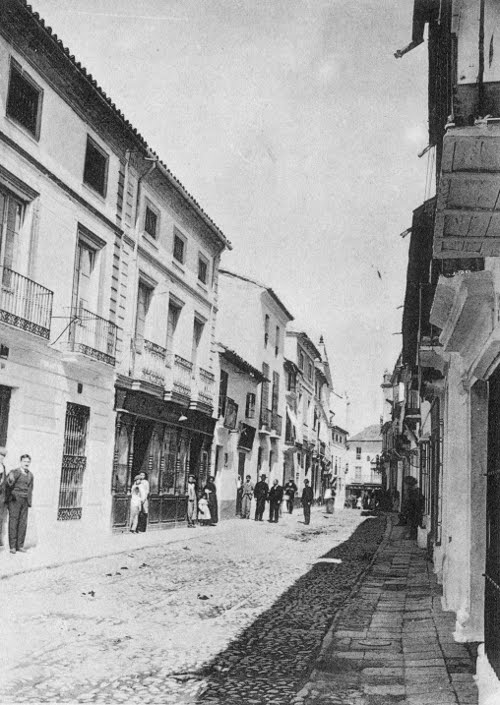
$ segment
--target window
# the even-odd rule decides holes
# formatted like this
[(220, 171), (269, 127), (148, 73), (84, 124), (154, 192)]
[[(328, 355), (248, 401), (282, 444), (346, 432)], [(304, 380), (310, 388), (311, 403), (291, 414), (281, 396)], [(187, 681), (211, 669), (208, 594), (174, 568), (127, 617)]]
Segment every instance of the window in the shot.
[(181, 306), (177, 305), (172, 301), (169, 301), (167, 323), (167, 356), (168, 354), (167, 364), (172, 363), (170, 358), (173, 353), (174, 347), (174, 336), (181, 310)]
[(150, 304), (152, 295), (152, 288), (140, 280), (138, 288), (135, 334), (135, 345), (136, 351), (141, 352), (143, 347), (146, 319)]
[(278, 372), (274, 371), (273, 372), (272, 395), (272, 411), (277, 413), (279, 406), (279, 392), (280, 376)]
[(356, 447), (356, 459), (361, 459), (362, 449), (361, 447)]
[(83, 182), (104, 197), (106, 194), (108, 163), (108, 156), (88, 135), (85, 159)]
[(198, 262), (198, 280), (205, 284), (207, 283), (208, 275), (208, 261), (201, 255), (199, 255)]
[(224, 370), (220, 370), (219, 393), (218, 418), (223, 417), (225, 414), (226, 400), (227, 396), (228, 382), (228, 372)]
[(84, 473), (86, 468), (86, 450), (87, 432), (90, 413), (90, 408), (67, 402), (63, 452), (57, 520), (81, 520), (82, 512), (83, 486)]
[(265, 315), (264, 328), (264, 344), (266, 348), (269, 338), (269, 332), (270, 318), (268, 314)]
[(192, 355), (191, 360), (194, 369), (195, 365), (196, 366), (198, 350), (201, 340), (203, 332), (204, 326), (204, 322), (196, 317), (194, 318), (193, 327)]
[(21, 231), (24, 215), (24, 206), (21, 202), (4, 192), (0, 191), (0, 266), (4, 267), (2, 279), (2, 283), (6, 286), (10, 286), (11, 270), (16, 270), (17, 264), (17, 257), (19, 250)]
[(246, 400), (246, 406), (245, 415), (247, 419), (251, 419), (255, 418), (256, 399), (256, 395), (253, 393), (247, 393)]
[(12, 60), (11, 63), (6, 114), (21, 125), (37, 139), (39, 138), (42, 99), (42, 91), (26, 73), (16, 61)]
[(182, 264), (185, 262), (185, 258), (186, 242), (182, 236), (176, 232), (174, 235), (174, 241), (173, 256), (175, 260)]
[(287, 375), (287, 391), (291, 392), (295, 392), (296, 390), (296, 376), (294, 371), (289, 371)]
[(7, 446), (7, 441), (8, 425), (10, 404), (11, 392), (11, 387), (0, 386), (0, 446)]
[(355, 466), (355, 480), (357, 481), (361, 481), (362, 477), (362, 467), (360, 466)]
[(313, 377), (313, 368), (311, 363), (308, 359), (308, 379), (312, 381)]
[(268, 409), (269, 397), (269, 367), (267, 363), (262, 363), (262, 373), (265, 379), (262, 383), (261, 388), (261, 413)]
[(147, 234), (156, 239), (158, 235), (158, 220), (159, 222), (158, 213), (150, 205), (146, 205), (145, 213), (144, 226), (144, 230)]
[(299, 369), (302, 371), (304, 371), (304, 356), (303, 352), (299, 350)]
[(276, 326), (275, 339), (275, 356), (278, 356), (279, 352), (280, 336), (280, 330), (279, 326)]

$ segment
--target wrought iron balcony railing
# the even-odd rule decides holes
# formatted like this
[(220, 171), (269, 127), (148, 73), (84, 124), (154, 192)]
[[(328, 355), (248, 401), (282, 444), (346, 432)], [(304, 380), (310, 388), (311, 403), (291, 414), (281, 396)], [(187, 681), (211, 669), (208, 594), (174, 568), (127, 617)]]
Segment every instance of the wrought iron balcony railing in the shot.
[(199, 401), (207, 405), (212, 406), (213, 404), (215, 384), (215, 378), (213, 374), (206, 370), (200, 367), (198, 370), (197, 382), (198, 388), (198, 397)]
[(6, 267), (0, 267), (1, 284), (0, 289), (0, 321), (42, 337), (48, 339), (50, 334), (50, 327), (52, 311), (53, 292), (30, 279)]
[(73, 313), (71, 322), (69, 326), (68, 350), (81, 353), (110, 365), (115, 365), (116, 350), (117, 328), (116, 324), (99, 316), (91, 311), (78, 307)]
[(271, 428), (271, 410), (267, 409), (261, 409), (260, 416), (260, 428), (261, 428), (265, 427), (270, 430)]
[(191, 379), (193, 366), (191, 362), (178, 355), (174, 355), (173, 370), (173, 390), (174, 392), (183, 396), (190, 397), (191, 393)]
[(166, 364), (167, 352), (165, 348), (157, 344), (145, 339), (140, 353), (136, 353), (136, 369), (135, 374), (142, 380), (160, 386), (164, 386), (166, 379)]
[(274, 432), (278, 435), (282, 435), (282, 420), (283, 422), (282, 416), (273, 411), (271, 414), (271, 427)]

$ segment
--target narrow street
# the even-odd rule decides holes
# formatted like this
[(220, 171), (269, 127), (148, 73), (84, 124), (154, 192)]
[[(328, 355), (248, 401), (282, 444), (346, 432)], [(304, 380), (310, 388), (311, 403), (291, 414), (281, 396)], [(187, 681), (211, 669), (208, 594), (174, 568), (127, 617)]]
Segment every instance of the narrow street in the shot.
[[(4, 616), (0, 658), (3, 665), (0, 686), (1, 702), (29, 702), (288, 703), (307, 681), (328, 626), (381, 541), (386, 524), (385, 517), (364, 519), (356, 509), (329, 516), (316, 508), (311, 525), (304, 526), (302, 513), (284, 516), (278, 525), (232, 519), (212, 528), (196, 528), (190, 540), (174, 544), (166, 542), (155, 547), (11, 577), (2, 581), (2, 596), (10, 611)], [(342, 562), (317, 562), (320, 557), (340, 558)]]

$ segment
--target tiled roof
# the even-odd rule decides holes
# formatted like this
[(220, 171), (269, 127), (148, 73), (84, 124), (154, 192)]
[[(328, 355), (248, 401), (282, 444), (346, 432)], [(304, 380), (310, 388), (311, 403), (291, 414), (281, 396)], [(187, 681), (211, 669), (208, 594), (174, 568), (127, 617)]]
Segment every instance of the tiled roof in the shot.
[(361, 431), (348, 439), (350, 442), (355, 441), (381, 441), (382, 439), (381, 433), (380, 424), (377, 424), (366, 427)]
[(24, 0), (15, 0), (15, 3), (29, 13), (38, 26), (61, 52), (66, 55), (67, 59), (78, 71), (81, 76), (92, 86), (95, 91), (107, 104), (116, 117), (142, 146), (149, 156), (153, 157), (157, 160), (165, 176), (189, 203), (197, 213), (220, 239), (228, 249), (232, 249), (232, 244), (195, 199), (169, 169), (160, 159), (155, 151), (150, 147), (145, 139), (141, 134), (126, 118), (116, 105), (108, 96), (95, 79), (75, 57), (59, 38), (45, 22), (38, 12), (34, 11), (31, 5)]
[(273, 289), (258, 281), (245, 275), (242, 275), (228, 270), (223, 268), (219, 268), (219, 273), (234, 277), (250, 283), (267, 291), (270, 295), (285, 313), (288, 317), (290, 321), (294, 320), (294, 316), (290, 313)]

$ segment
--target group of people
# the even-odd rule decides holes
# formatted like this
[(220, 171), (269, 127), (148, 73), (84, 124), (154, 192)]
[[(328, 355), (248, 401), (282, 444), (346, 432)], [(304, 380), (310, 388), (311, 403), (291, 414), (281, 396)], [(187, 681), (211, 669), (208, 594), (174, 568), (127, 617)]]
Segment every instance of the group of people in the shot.
[(188, 479), (187, 516), (188, 528), (194, 528), (197, 520), (200, 526), (215, 526), (218, 522), (218, 503), (217, 494), (214, 476), (210, 475), (207, 482), (200, 492), (196, 485), (196, 479), (194, 475), (189, 475)]
[[(241, 496), (241, 502), (240, 515), (242, 519), (249, 519), (252, 499), (256, 499), (255, 516), (255, 521), (263, 521), (266, 504), (269, 501), (269, 522), (277, 523), (285, 505), (288, 513), (293, 514), (295, 499), (298, 488), (291, 477), (284, 487), (279, 484), (279, 480), (275, 479), (269, 488), (266, 475), (262, 474), (259, 481), (254, 485), (249, 474), (240, 488)], [(311, 506), (314, 498), (313, 491), (309, 484), (309, 480), (305, 479), (301, 500), (304, 513), (304, 520), (306, 524), (310, 523)]]
[(4, 537), (3, 532), (7, 511), (8, 513), (8, 532), (9, 546), (11, 554), (26, 553), (25, 543), (28, 521), (28, 511), (32, 504), (34, 477), (30, 470), (31, 458), (27, 453), (20, 456), (20, 466), (8, 472), (5, 465), (6, 451), (3, 447), (0, 451), (0, 545), (3, 545)]
[(149, 508), (149, 499), (150, 485), (145, 472), (141, 472), (135, 476), (131, 489), (129, 528), (130, 532), (134, 533), (138, 533), (146, 531)]

